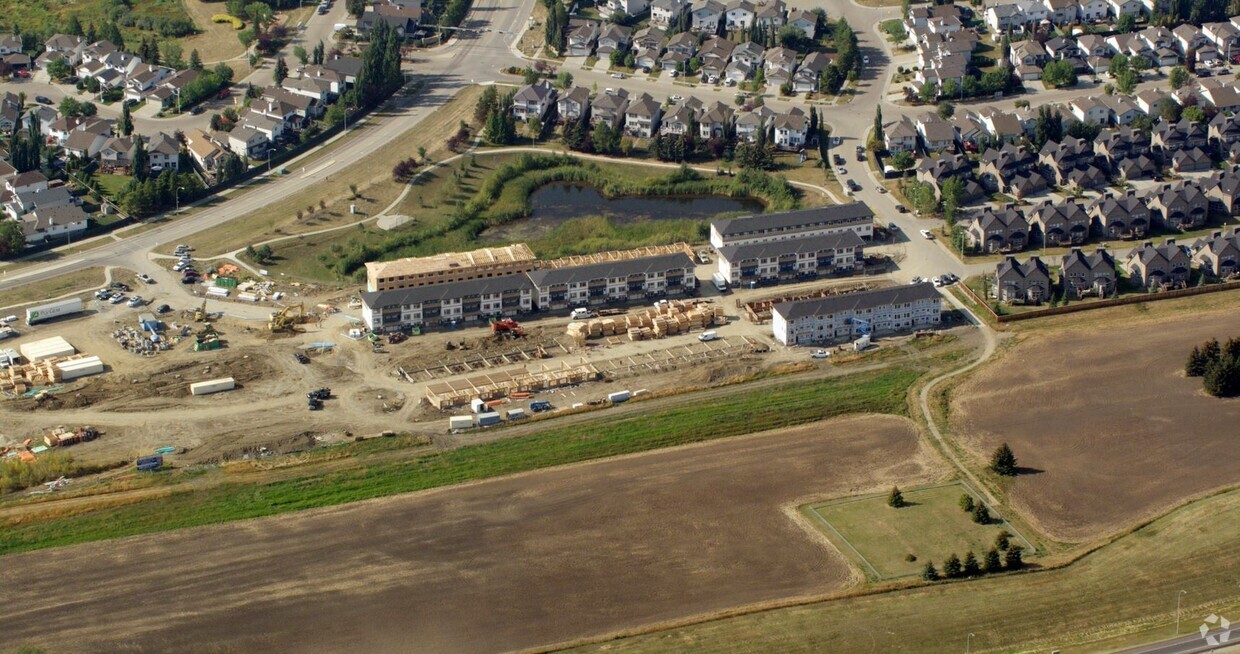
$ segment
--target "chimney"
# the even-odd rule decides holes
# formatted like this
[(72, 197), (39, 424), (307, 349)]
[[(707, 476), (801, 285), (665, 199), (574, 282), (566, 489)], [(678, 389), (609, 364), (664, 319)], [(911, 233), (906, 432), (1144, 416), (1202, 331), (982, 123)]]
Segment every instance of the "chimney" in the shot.
[(1125, 194), (1126, 197), (1135, 197), (1136, 195), (1136, 189), (1128, 189)]
[(1168, 246), (1173, 246), (1176, 244), (1176, 240), (1173, 238), (1167, 238), (1165, 241), (1165, 245)]
[(1222, 235), (1222, 231), (1220, 230), (1216, 230), (1211, 233), (1211, 238), (1220, 238)]
[(1154, 246), (1153, 245), (1152, 241), (1148, 240), (1143, 243), (1141, 247), (1144, 248), (1151, 248)]

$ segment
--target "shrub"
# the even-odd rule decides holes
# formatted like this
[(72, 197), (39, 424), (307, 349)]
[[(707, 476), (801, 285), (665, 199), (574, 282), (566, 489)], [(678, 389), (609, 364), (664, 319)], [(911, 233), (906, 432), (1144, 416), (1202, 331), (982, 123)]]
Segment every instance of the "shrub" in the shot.
[(239, 18), (226, 14), (214, 14), (211, 19), (213, 23), (231, 23), (234, 29), (238, 31), (244, 29), (245, 23)]

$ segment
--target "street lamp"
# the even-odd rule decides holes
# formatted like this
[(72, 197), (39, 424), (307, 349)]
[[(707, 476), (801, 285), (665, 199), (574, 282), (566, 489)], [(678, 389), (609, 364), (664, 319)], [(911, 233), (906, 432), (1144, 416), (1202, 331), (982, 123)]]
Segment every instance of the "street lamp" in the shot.
[(1178, 636), (1180, 628), (1180, 615), (1181, 599), (1188, 591), (1182, 590), (1177, 594), (1176, 615), (1176, 629), (1175, 634)]
[(183, 187), (177, 187), (176, 191), (174, 191), (174, 195), (176, 203), (176, 208), (175, 213), (179, 214), (179, 191), (186, 189)]
[(967, 637), (966, 646), (966, 654), (969, 654), (971, 646), (971, 640), (974, 636), (974, 633), (969, 633)]

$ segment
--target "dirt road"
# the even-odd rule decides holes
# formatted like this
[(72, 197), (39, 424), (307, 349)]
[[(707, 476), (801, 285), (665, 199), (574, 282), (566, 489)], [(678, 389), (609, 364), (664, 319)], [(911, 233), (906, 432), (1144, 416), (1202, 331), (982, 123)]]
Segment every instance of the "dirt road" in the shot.
[(470, 485), (287, 516), (4, 557), (0, 585), (6, 589), (6, 642), (40, 644), (54, 651), (266, 651), (479, 652), (518, 649), (762, 601), (841, 588), (853, 578), (844, 560), (780, 510), (791, 503), (931, 480), (947, 471), (940, 458), (919, 442), (912, 422), (894, 417), (861, 416), (778, 432), (545, 471)]

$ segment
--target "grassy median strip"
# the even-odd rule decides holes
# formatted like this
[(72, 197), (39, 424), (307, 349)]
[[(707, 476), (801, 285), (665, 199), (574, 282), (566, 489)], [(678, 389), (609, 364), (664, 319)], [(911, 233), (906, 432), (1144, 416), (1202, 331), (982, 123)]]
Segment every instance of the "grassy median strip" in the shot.
[(77, 291), (87, 293), (100, 287), (105, 280), (104, 268), (94, 267), (64, 274), (41, 281), (19, 286), (0, 294), (0, 307), (8, 307), (42, 301)]
[(397, 461), (368, 462), (359, 458), (356, 466), (323, 474), (262, 484), (227, 483), (204, 491), (178, 493), (166, 498), (74, 515), (5, 525), (0, 531), (0, 553), (10, 553), (271, 515), (368, 499), (595, 459), (703, 441), (816, 421), (848, 413), (906, 414), (906, 392), (923, 371), (913, 367), (894, 367), (831, 379), (790, 382), (757, 394), (744, 388), (713, 399), (688, 399), (677, 407), (620, 418), (602, 418), (582, 424), (549, 429), (527, 436), (425, 454)]

